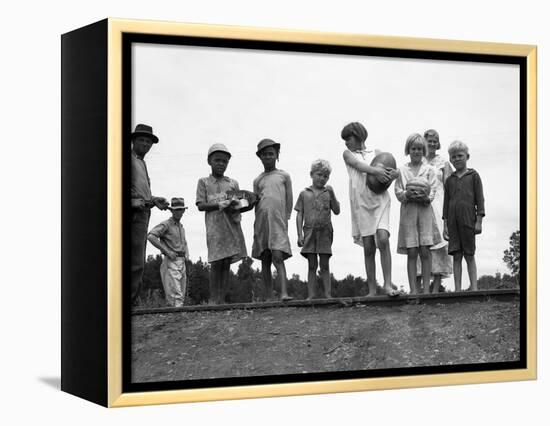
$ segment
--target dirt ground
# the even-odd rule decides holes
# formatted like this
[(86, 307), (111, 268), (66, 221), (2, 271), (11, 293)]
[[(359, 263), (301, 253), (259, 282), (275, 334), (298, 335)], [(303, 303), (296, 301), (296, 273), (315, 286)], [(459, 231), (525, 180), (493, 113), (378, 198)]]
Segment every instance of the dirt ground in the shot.
[(132, 383), (250, 376), (341, 371), (513, 361), (519, 360), (519, 307), (516, 301), (493, 301), (474, 301), (446, 304), (407, 304), (398, 306), (360, 305), (345, 307), (330, 306), (273, 308), (249, 310), (205, 311), (137, 315), (132, 318)]

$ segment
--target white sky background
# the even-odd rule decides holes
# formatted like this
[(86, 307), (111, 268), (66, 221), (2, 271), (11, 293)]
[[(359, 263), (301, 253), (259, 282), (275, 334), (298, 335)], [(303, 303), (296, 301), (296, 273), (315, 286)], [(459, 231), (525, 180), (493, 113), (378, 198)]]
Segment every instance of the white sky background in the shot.
[[(241, 188), (251, 190), (253, 179), (264, 170), (255, 154), (257, 142), (269, 137), (282, 144), (279, 166), (291, 174), (295, 200), (302, 189), (311, 184), (309, 173), (311, 162), (318, 158), (328, 159), (334, 169), (329, 181), (341, 203), (341, 215), (333, 216), (334, 238), (331, 270), (339, 280), (348, 274), (365, 277), (362, 248), (352, 243), (347, 172), (342, 157), (345, 146), (339, 132), (347, 122), (361, 121), (370, 133), (366, 144), (393, 153), (399, 165), (409, 160), (402, 154), (408, 134), (434, 128), (439, 131), (442, 148), (439, 153), (448, 159), (447, 146), (457, 138), (469, 144), (471, 158), (468, 166), (478, 170), (484, 184), (486, 215), (482, 234), (478, 236), (476, 257), (479, 275), (509, 272), (501, 259), (511, 233), (519, 228), (519, 66), (508, 65), (263, 51), (237, 49), (135, 44), (133, 48), (133, 124), (142, 123), (152, 125), (161, 142), (153, 146), (146, 158), (154, 196), (183, 196), (190, 207), (183, 219), (192, 260), (207, 259), (204, 216), (194, 205), (197, 180), (211, 172), (205, 158), (208, 148), (212, 143), (224, 143), (233, 154), (225, 175), (237, 180)], [(391, 237), (393, 281), (408, 290), (405, 256), (396, 253), (400, 205), (391, 186)], [(308, 262), (298, 252), (294, 213), (288, 225), (293, 256), (286, 262), (288, 277), (295, 273), (306, 279)], [(243, 214), (242, 226), (249, 255), (252, 247), (254, 211)], [(150, 228), (170, 215), (153, 208)], [(377, 279), (382, 283), (382, 273), (377, 254)], [(154, 247), (148, 245), (147, 254), (159, 253)], [(463, 287), (469, 286), (464, 265)], [(444, 283), (452, 288), (452, 278)]]

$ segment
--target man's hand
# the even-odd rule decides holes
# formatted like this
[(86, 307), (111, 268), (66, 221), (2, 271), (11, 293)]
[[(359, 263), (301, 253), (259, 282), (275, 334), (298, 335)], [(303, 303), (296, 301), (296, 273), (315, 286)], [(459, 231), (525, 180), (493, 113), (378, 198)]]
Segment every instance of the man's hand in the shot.
[(298, 236), (298, 240), (297, 243), (298, 247), (303, 247), (304, 243), (304, 236), (302, 235), (300, 236)]
[(448, 223), (444, 222), (443, 237), (443, 238), (445, 241), (449, 241), (449, 236), (447, 224)]
[(158, 209), (162, 210), (166, 210), (169, 206), (169, 204), (167, 200), (163, 197), (152, 197), (152, 201), (153, 203)]
[(131, 207), (134, 209), (143, 210), (146, 206), (145, 200), (141, 199), (131, 199)]
[(170, 260), (175, 261), (177, 259), (177, 255), (174, 251), (170, 250), (166, 250), (165, 253), (165, 254)]

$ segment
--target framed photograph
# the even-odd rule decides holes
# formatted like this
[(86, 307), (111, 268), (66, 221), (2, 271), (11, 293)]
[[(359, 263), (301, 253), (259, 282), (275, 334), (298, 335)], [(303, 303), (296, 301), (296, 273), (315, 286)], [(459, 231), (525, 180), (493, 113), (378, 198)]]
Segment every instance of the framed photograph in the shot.
[(108, 407), (536, 379), (536, 46), (110, 19), (62, 35), (62, 390)]

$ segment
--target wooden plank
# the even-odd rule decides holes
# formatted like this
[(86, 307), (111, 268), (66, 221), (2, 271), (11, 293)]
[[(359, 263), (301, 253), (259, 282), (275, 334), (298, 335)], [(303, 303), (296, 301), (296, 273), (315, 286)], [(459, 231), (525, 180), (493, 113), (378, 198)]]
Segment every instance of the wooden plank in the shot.
[(206, 311), (217, 311), (241, 309), (242, 310), (259, 309), (283, 307), (308, 307), (329, 306), (339, 305), (343, 307), (358, 305), (395, 305), (409, 303), (450, 303), (471, 301), (473, 300), (482, 301), (488, 298), (502, 300), (507, 300), (517, 298), (520, 294), (519, 289), (495, 289), (493, 290), (469, 291), (459, 292), (410, 295), (406, 294), (396, 297), (392, 297), (384, 295), (369, 297), (336, 298), (326, 299), (302, 300), (263, 302), (241, 303), (213, 305), (191, 305), (180, 307), (145, 308), (133, 310), (132, 315), (178, 313), (183, 312)]

